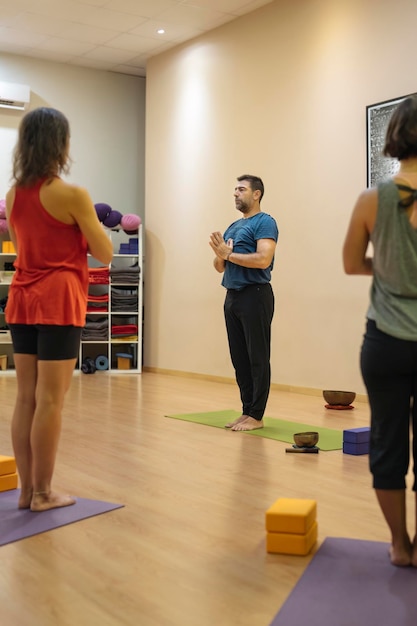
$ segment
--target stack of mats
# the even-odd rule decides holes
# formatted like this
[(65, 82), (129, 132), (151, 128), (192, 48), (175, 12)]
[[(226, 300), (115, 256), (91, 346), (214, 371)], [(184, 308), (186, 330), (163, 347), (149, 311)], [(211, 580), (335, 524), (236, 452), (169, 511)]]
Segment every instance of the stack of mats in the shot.
[(138, 308), (138, 291), (136, 287), (130, 289), (126, 288), (112, 288), (111, 292), (112, 312), (137, 312)]
[(114, 338), (122, 338), (120, 337), (130, 338), (130, 340), (134, 341), (138, 334), (138, 328), (137, 324), (129, 324), (128, 323), (121, 325), (111, 325), (111, 337)]
[(109, 267), (108, 266), (104, 267), (88, 268), (89, 278), (89, 284), (109, 284)]
[(87, 312), (108, 312), (109, 294), (107, 293), (100, 295), (94, 295), (89, 293), (87, 301)]
[(15, 459), (14, 457), (4, 456), (0, 455), (0, 492), (16, 489), (18, 485), (18, 478)]
[(299, 555), (303, 556), (308, 554), (316, 542), (318, 534), (318, 527), (316, 519), (317, 509), (316, 500), (302, 499), (279, 498), (266, 512), (266, 551), (269, 553)]
[(356, 428), (345, 430), (343, 432), (343, 453), (354, 455), (361, 455), (369, 453), (370, 433), (370, 427), (364, 427), (360, 428)]
[(137, 285), (139, 281), (140, 277), (140, 269), (137, 263), (133, 265), (128, 267), (119, 267), (111, 266), (110, 271), (111, 282), (114, 284), (125, 285), (129, 284), (133, 284)]

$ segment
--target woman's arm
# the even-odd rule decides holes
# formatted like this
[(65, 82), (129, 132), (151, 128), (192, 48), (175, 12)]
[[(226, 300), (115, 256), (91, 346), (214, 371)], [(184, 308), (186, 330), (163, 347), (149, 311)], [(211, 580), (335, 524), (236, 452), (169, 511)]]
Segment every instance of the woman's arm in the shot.
[(373, 275), (373, 266), (372, 257), (366, 256), (371, 233), (373, 229), (375, 222), (377, 210), (377, 193), (376, 189), (370, 189), (363, 192), (359, 197), (354, 207), (343, 247), (343, 259), (344, 269), (347, 274), (366, 275)]
[(84, 188), (73, 187), (71, 191), (72, 196), (70, 206), (70, 213), (78, 225), (81, 231), (87, 240), (89, 252), (99, 261), (104, 264), (109, 264), (113, 256), (113, 246), (111, 240), (105, 232), (99, 220), (91, 198), (89, 194)]
[(12, 241), (17, 254), (18, 250), (16, 237), (13, 229), (10, 223), (10, 218), (15, 198), (15, 190), (13, 186), (8, 192), (5, 199), (6, 201), (6, 212), (7, 226), (11, 241)]

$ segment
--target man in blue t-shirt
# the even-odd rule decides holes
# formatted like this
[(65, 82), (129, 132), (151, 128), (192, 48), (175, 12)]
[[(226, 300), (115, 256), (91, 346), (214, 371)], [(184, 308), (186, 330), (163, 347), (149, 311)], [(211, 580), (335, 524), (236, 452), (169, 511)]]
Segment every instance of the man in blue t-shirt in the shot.
[(233, 431), (245, 431), (263, 428), (263, 418), (269, 393), (271, 380), (270, 361), (271, 326), (274, 310), (274, 294), (270, 283), (278, 234), (277, 224), (271, 216), (261, 211), (260, 204), (265, 189), (261, 178), (250, 175), (243, 175), (237, 178), (238, 183), (234, 192), (236, 209), (242, 213), (242, 217), (230, 225), (223, 235), (219, 232), (212, 232), (209, 244), (215, 253), (214, 266), (217, 271), (223, 274), (222, 284), (227, 290), (224, 306), (224, 310), (230, 353), (242, 402), (242, 415), (236, 420), (225, 425)]

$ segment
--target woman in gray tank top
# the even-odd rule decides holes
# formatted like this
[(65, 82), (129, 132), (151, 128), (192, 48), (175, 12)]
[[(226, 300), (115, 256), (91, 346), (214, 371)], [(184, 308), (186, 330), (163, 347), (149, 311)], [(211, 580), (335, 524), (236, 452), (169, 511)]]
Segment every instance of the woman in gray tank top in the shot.
[[(406, 481), (410, 460), (410, 424), (415, 434), (412, 446), (414, 469), (412, 489), (417, 492), (417, 203), (417, 95), (402, 100), (393, 113), (388, 125), (383, 154), (399, 160), (399, 171), (394, 177), (362, 192), (357, 201), (352, 214), (343, 249), (344, 270), (347, 274), (372, 275), (372, 281), (365, 333), (361, 351), (361, 372), (367, 390), (371, 412), (370, 469), (378, 502), (391, 534), (390, 560), (394, 566), (417, 566), (417, 530), (410, 536), (406, 522)], [(373, 257), (367, 255), (369, 241), (373, 246)]]

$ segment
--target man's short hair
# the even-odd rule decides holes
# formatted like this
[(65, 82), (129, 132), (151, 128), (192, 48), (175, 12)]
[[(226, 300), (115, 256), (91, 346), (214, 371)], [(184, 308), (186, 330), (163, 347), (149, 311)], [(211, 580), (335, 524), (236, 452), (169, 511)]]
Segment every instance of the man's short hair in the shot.
[(262, 179), (256, 176), (252, 175), (245, 175), (238, 176), (237, 181), (241, 182), (242, 181), (248, 181), (250, 184), (251, 189), (254, 191), (259, 190), (261, 194), (260, 197), (259, 202), (261, 201), (264, 194), (264, 185)]

